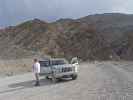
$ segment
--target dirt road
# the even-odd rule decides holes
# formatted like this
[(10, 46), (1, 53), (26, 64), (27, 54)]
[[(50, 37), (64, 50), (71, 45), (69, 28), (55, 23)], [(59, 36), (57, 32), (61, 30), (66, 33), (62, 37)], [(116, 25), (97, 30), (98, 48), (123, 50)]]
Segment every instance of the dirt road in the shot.
[(81, 64), (80, 69), (79, 76), (77, 80), (73, 81), (63, 81), (55, 84), (48, 80), (47, 80), (43, 77), (41, 77), (41, 86), (39, 87), (34, 87), (34, 84), (33, 75), (30, 73), (24, 75), (20, 75), (11, 77), (4, 78), (0, 78), (0, 100), (133, 100), (133, 63), (129, 62), (121, 62), (123, 63), (117, 62), (99, 62), (101, 63), (96, 62), (95, 64)]

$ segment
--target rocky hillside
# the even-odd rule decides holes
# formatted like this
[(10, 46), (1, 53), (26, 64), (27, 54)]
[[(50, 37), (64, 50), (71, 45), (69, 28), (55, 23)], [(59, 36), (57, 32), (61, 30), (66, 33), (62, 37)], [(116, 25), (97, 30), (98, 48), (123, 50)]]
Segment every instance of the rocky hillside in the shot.
[(0, 58), (5, 59), (10, 59), (15, 58), (13, 59), (31, 57), (35, 55), (43, 56), (45, 55), (49, 55), (53, 57), (64, 57), (68, 59), (70, 59), (74, 56), (78, 56), (80, 59), (85, 60), (111, 60), (109, 59), (117, 60), (121, 59), (126, 60), (133, 60), (133, 19), (133, 15), (129, 15), (114, 13), (107, 13), (105, 14), (91, 15), (78, 19), (72, 20), (74, 19), (64, 19), (56, 20), (58, 21), (52, 23), (48, 23), (38, 19), (31, 20), (23, 23), (16, 26), (14, 26), (3, 29), (0, 30)]

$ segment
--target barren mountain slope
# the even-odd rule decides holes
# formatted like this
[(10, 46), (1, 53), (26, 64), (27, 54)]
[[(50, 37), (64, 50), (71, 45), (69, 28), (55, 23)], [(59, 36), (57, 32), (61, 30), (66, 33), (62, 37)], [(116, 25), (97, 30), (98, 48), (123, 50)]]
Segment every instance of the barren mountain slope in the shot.
[(10, 27), (0, 30), (0, 57), (3, 58), (18, 58), (27, 57), (40, 54), (43, 55), (49, 55), (53, 57), (64, 57), (68, 59), (69, 59), (74, 56), (78, 56), (80, 59), (85, 60), (107, 60), (111, 59), (118, 60), (116, 59), (132, 60), (133, 58), (133, 57), (131, 57), (133, 54), (132, 47), (133, 49), (132, 40), (132, 34), (133, 30), (132, 28), (133, 24), (132, 19), (133, 19), (133, 15), (117, 14), (107, 13), (109, 14), (105, 14), (91, 15), (78, 19), (75, 20), (71, 19), (61, 19), (57, 21), (52, 23), (48, 23), (38, 19), (36, 19), (28, 21), (16, 26)]

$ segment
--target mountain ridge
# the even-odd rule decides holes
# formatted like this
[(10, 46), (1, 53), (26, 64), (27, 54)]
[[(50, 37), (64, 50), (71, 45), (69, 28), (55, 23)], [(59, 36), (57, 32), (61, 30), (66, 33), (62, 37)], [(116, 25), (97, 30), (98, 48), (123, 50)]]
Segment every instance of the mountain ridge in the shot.
[[(125, 60), (133, 60), (133, 47), (132, 43), (133, 35), (132, 36), (133, 28), (132, 30), (133, 24), (133, 15), (122, 14), (116, 13), (107, 13), (105, 14), (101, 14), (91, 15), (77, 19), (61, 19), (51, 23), (46, 22), (39, 19), (35, 19), (28, 21), (27, 21), (16, 26), (14, 26), (3, 29), (0, 30), (0, 52), (3, 52), (0, 54), (0, 58), (15, 58), (28, 57), (29, 55), (33, 56), (35, 54), (41, 53), (42, 56), (49, 55), (53, 57), (64, 57), (70, 60), (73, 56), (77, 56), (81, 59), (85, 61), (86, 60), (116, 60), (120, 59)], [(24, 55), (23, 51), (25, 51), (27, 56), (22, 56)], [(8, 54), (13, 54), (9, 56)]]

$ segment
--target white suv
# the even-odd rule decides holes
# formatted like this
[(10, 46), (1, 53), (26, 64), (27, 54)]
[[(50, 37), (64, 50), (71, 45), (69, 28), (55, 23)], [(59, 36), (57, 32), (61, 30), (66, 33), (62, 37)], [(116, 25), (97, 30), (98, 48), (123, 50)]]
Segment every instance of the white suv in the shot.
[(73, 58), (71, 62), (71, 64), (67, 63), (69, 62), (64, 59), (57, 59), (43, 60), (39, 61), (40, 63), (41, 68), (40, 75), (45, 75), (47, 79), (52, 79), (53, 82), (57, 82), (59, 79), (64, 78), (72, 78), (74, 81), (77, 77), (78, 69), (79, 66), (77, 58)]

